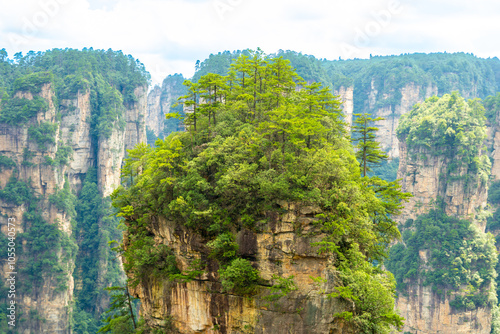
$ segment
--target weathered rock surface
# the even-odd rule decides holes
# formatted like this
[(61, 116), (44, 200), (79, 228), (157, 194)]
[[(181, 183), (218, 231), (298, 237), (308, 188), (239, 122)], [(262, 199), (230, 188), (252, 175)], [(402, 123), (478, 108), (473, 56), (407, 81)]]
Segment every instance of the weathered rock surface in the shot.
[(496, 180), (500, 179), (500, 111), (498, 111), (493, 120), (488, 120), (487, 125), (487, 136), (486, 145), (488, 148), (489, 155), (492, 162), (492, 166), (491, 173), (492, 177)]
[(338, 90), (334, 92), (334, 94), (339, 96), (342, 103), (342, 108), (345, 118), (345, 120), (350, 127), (352, 124), (353, 115), (354, 109), (354, 87), (351, 86), (347, 87), (341, 86)]
[[(384, 117), (385, 120), (378, 121), (374, 124), (379, 129), (377, 132), (377, 141), (381, 142), (381, 147), (388, 152), (389, 158), (395, 158), (400, 156), (399, 147), (399, 141), (396, 134), (396, 130), (399, 124), (400, 117), (410, 111), (416, 103), (420, 103), (430, 96), (437, 95), (437, 87), (431, 86), (424, 88), (411, 82), (402, 87), (399, 92), (401, 97), (397, 104), (391, 104), (380, 107), (376, 107), (381, 101), (377, 90), (372, 80), (372, 88), (369, 94), (368, 105), (364, 109), (371, 110), (373, 115), (377, 117)], [(387, 98), (390, 96), (383, 96), (382, 101)]]
[[(157, 85), (150, 91), (147, 97), (147, 102), (146, 125), (149, 130), (153, 131), (155, 136), (162, 138), (166, 135), (165, 130), (165, 115), (171, 112), (173, 106), (177, 101), (177, 99), (185, 93), (185, 88), (182, 84), (184, 80), (183, 76), (178, 74), (173, 75), (169, 75), (163, 82), (161, 87)], [(181, 129), (170, 129), (170, 131), (174, 130), (176, 131)]]
[(399, 295), (396, 301), (396, 307), (405, 319), (404, 333), (433, 334), (437, 333), (450, 334), (460, 333), (481, 334), (485, 334), (490, 333), (492, 317), (490, 308), (478, 308), (474, 310), (465, 312), (456, 312), (450, 306), (450, 297), (446, 296), (444, 300), (439, 298), (432, 290), (431, 286), (425, 286), (420, 281), (411, 285), (408, 291), (408, 296)]
[(486, 183), (472, 180), (468, 182), (465, 177), (469, 172), (466, 165), (459, 167), (455, 172), (448, 174), (448, 167), (458, 157), (452, 158), (434, 155), (422, 148), (417, 152), (408, 152), (405, 140), (400, 143), (400, 164), (397, 177), (401, 180), (402, 190), (413, 195), (405, 205), (401, 215), (397, 219), (403, 223), (408, 219), (415, 219), (418, 215), (428, 212), (439, 198), (444, 201), (444, 209), (447, 215), (468, 219), (475, 222), (483, 233), (485, 229), (484, 221), (476, 221), (475, 217), (478, 209), (486, 208), (487, 196), (487, 188)]
[[(202, 259), (209, 262), (208, 270), (200, 279), (185, 283), (174, 283), (165, 278), (151, 278), (141, 283), (131, 292), (141, 299), (141, 312), (150, 326), (164, 328), (168, 325), (173, 325), (182, 333), (277, 333), (351, 333), (349, 326), (333, 318), (334, 314), (346, 310), (347, 306), (340, 300), (326, 297), (333, 291), (336, 280), (335, 273), (329, 258), (320, 256), (310, 243), (319, 240), (320, 236), (311, 237), (306, 234), (314, 230), (313, 219), (307, 213), (314, 212), (315, 208), (301, 208), (292, 204), (286, 204), (286, 212), (281, 215), (274, 214), (259, 234), (245, 229), (237, 234), (237, 241), (240, 247), (240, 255), (250, 260), (259, 271), (262, 279), (269, 284), (274, 275), (287, 278), (293, 275), (293, 279), (298, 289), (274, 302), (265, 299), (270, 291), (264, 286), (259, 286), (257, 294), (250, 297), (243, 297), (224, 292), (218, 282), (217, 263), (207, 257), (209, 251), (200, 237), (163, 219), (159, 219), (152, 229), (157, 244), (165, 244), (172, 248), (181, 270), (185, 270), (193, 259)], [(312, 277), (328, 277), (325, 283), (315, 283)]]

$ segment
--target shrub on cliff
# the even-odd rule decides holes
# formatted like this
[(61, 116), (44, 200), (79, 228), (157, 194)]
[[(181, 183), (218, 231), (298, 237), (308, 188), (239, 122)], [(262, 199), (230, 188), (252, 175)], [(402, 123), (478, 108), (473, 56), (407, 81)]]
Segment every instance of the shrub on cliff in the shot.
[(219, 271), (222, 285), (225, 291), (232, 291), (238, 294), (243, 295), (249, 294), (254, 291), (259, 279), (258, 271), (252, 267), (250, 261), (241, 258), (237, 258), (232, 261), (227, 267), (222, 269)]

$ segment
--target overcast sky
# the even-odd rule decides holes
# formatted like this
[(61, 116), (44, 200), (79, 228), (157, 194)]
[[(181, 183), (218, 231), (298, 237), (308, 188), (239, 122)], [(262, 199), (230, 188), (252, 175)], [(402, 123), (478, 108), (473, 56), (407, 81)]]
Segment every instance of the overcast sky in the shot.
[(280, 49), (297, 51), (328, 59), (368, 58), (370, 54), (385, 55), (420, 52), (469, 52), (481, 57), (500, 57), (500, 1), (494, 0), (442, 0), (438, 1), (422, 0), (311, 0), (305, 1), (289, 0), (62, 0), (0, 0), (0, 49), (5, 48), (11, 58), (16, 52), (41, 51), (53, 48), (84, 48), (121, 50), (143, 62), (152, 75), (153, 83), (159, 83), (168, 74), (181, 73), (188, 77), (193, 76), (195, 60), (204, 60), (209, 54), (224, 51), (259, 47), (267, 53), (273, 53)]

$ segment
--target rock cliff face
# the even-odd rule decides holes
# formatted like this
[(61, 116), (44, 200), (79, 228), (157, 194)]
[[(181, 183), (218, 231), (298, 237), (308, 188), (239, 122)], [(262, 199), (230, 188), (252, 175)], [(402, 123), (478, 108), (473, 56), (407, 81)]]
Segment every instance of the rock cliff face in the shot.
[[(377, 121), (375, 125), (378, 127), (377, 135), (377, 139), (381, 144), (382, 148), (387, 151), (390, 159), (399, 157), (399, 142), (396, 133), (400, 117), (410, 111), (416, 103), (420, 103), (430, 96), (437, 95), (438, 91), (437, 87), (431, 85), (424, 87), (418, 85), (412, 82), (407, 83), (399, 90), (390, 96), (386, 94), (380, 94), (374, 83), (374, 79), (372, 79), (372, 83), (369, 91), (363, 93), (352, 86), (346, 87), (342, 86), (333, 93), (339, 97), (342, 102), (342, 106), (346, 121), (351, 127), (353, 119), (353, 113), (369, 113), (377, 117), (382, 117), (386, 120)], [(393, 96), (398, 96), (395, 103), (384, 103)], [(355, 106), (355, 100), (361, 101)]]
[[(464, 218), (475, 221), (476, 209), (485, 208), (487, 200), (487, 186), (481, 182), (467, 182), (465, 176), (470, 172), (465, 165), (458, 167), (455, 172), (448, 174), (447, 169), (456, 157), (451, 158), (440, 155), (437, 156), (422, 148), (417, 151), (408, 152), (406, 143), (403, 139), (399, 144), (400, 152), (400, 165), (397, 178), (401, 179), (402, 191), (409, 192), (414, 196), (405, 205), (402, 214), (398, 219), (402, 224), (408, 219), (414, 219), (419, 215), (428, 211), (438, 199), (444, 200), (444, 209), (447, 215)], [(476, 221), (480, 229), (483, 233), (485, 229), (483, 221)]]
[[(74, 99), (60, 101), (58, 107), (54, 103), (54, 91), (51, 84), (45, 84), (38, 95), (47, 101), (49, 107), (46, 112), (40, 112), (25, 124), (17, 126), (0, 124), (0, 154), (10, 158), (16, 163), (17, 172), (12, 168), (3, 168), (0, 174), (0, 184), (3, 189), (13, 173), (17, 173), (18, 179), (27, 183), (39, 198), (39, 207), (43, 218), (48, 224), (55, 225), (68, 240), (72, 238), (72, 225), (69, 213), (59, 209), (49, 200), (49, 196), (62, 189), (67, 178), (71, 189), (77, 192), (81, 189), (83, 177), (91, 166), (98, 166), (99, 185), (103, 195), (107, 197), (120, 180), (120, 167), (125, 154), (125, 150), (145, 139), (146, 87), (138, 87), (135, 92), (138, 102), (128, 105), (125, 112), (126, 125), (124, 130), (115, 129), (110, 138), (100, 138), (97, 143), (93, 142), (89, 122), (91, 112), (90, 93), (87, 91), (78, 93)], [(72, 308), (74, 287), (73, 272), (75, 266), (74, 255), (68, 259), (63, 248), (53, 249), (56, 254), (63, 269), (66, 283), (63, 289), (52, 275), (44, 274), (42, 283), (31, 290), (19, 287), (16, 298), (19, 313), (25, 321), (17, 321), (17, 333), (70, 333), (70, 313)], [(23, 216), (27, 209), (25, 205), (17, 205), (0, 200), (0, 221), (2, 232), (7, 233), (7, 218), (15, 218), (18, 234), (29, 231), (30, 227)], [(30, 126), (36, 126), (43, 122), (57, 124), (55, 144), (48, 145), (45, 151), (39, 148), (27, 132)], [(61, 165), (47, 163), (47, 159), (56, 159), (56, 153), (64, 146), (73, 148), (68, 163)], [(19, 263), (36, 258), (37, 254), (20, 254), (21, 245), (17, 245)], [(31, 100), (34, 96), (28, 92), (17, 92), (15, 96)]]
[(410, 286), (407, 297), (400, 295), (396, 300), (396, 307), (402, 316), (406, 319), (403, 332), (408, 333), (430, 334), (441, 333), (445, 334), (464, 333), (490, 334), (491, 329), (492, 317), (490, 308), (479, 308), (469, 311), (457, 312), (450, 307), (450, 297), (445, 297), (444, 300), (439, 298), (432, 290), (431, 286), (424, 286), (421, 280)]
[[(162, 138), (171, 132), (181, 130), (177, 128), (178, 121), (173, 119), (166, 123), (165, 115), (174, 111), (173, 105), (176, 103), (179, 97), (185, 94), (185, 90), (183, 85), (184, 79), (182, 75), (176, 74), (174, 75), (170, 75), (163, 81), (162, 86), (155, 86), (149, 93), (147, 97), (147, 104), (146, 125), (147, 129), (153, 132), (156, 137)], [(176, 111), (183, 110), (181, 105), (179, 109), (174, 110)]]
[(162, 110), (169, 110), (170, 106), (169, 102), (162, 100), (162, 88), (157, 85), (149, 92), (147, 99), (147, 104), (146, 126), (154, 132), (155, 136), (159, 137), (163, 133), (164, 129), (164, 116), (165, 112)]
[(352, 124), (353, 115), (354, 109), (354, 87), (350, 86), (351, 87), (347, 87), (341, 86), (338, 90), (334, 92), (334, 94), (339, 96), (342, 103), (342, 107), (345, 118), (345, 120), (348, 124), (350, 127)]
[(486, 144), (488, 148), (489, 155), (492, 162), (491, 174), (495, 180), (500, 179), (500, 111), (498, 111), (494, 117), (495, 118), (487, 123), (487, 139)]
[[(200, 279), (185, 283), (175, 283), (168, 280), (150, 277), (146, 282), (142, 282), (131, 292), (141, 299), (141, 312), (149, 325), (158, 328), (175, 328), (182, 333), (309, 333), (353, 333), (351, 328), (332, 316), (347, 309), (347, 305), (335, 298), (328, 298), (327, 294), (332, 292), (337, 278), (328, 258), (318, 255), (317, 250), (310, 246), (310, 242), (318, 241), (321, 236), (310, 237), (306, 235), (314, 231), (313, 218), (316, 209), (312, 207), (302, 207), (292, 204), (283, 204), (284, 214), (274, 214), (261, 233), (255, 233), (248, 230), (241, 230), (237, 236), (240, 255), (252, 261), (264, 281), (271, 282), (274, 274), (286, 278), (292, 276), (298, 289), (275, 301), (266, 300), (270, 290), (260, 285), (257, 293), (250, 297), (243, 297), (224, 292), (216, 279), (218, 275), (216, 262), (207, 258), (208, 251), (202, 238), (161, 218), (151, 228), (156, 244), (165, 244), (172, 248), (181, 270), (185, 270), (193, 259), (209, 260), (208, 271)], [(312, 277), (327, 277), (326, 282), (318, 283), (313, 281)]]
[(127, 105), (124, 116), (126, 124), (124, 129), (115, 126), (110, 137), (106, 138), (102, 136), (99, 138), (98, 145), (97, 161), (98, 165), (98, 182), (100, 190), (104, 197), (109, 196), (114, 189), (120, 185), (120, 175), (123, 159), (126, 155), (126, 150), (131, 149), (138, 143), (146, 141), (146, 133), (145, 114), (147, 106), (147, 87), (137, 87), (134, 92), (138, 101)]
[(395, 158), (400, 156), (399, 147), (399, 142), (396, 134), (396, 130), (398, 126), (400, 117), (410, 111), (416, 103), (422, 102), (429, 97), (437, 94), (437, 87), (432, 86), (422, 87), (412, 82), (406, 83), (398, 92), (394, 92), (394, 96), (401, 96), (394, 104), (384, 104), (380, 108), (379, 105), (391, 96), (385, 95), (380, 97), (372, 79), (371, 89), (365, 102), (364, 109), (366, 113), (372, 113), (374, 116), (386, 118), (384, 120), (376, 122), (375, 125), (379, 129), (377, 133), (377, 141), (381, 142), (381, 147), (387, 152), (390, 159)]
[[(447, 169), (454, 159), (442, 156), (437, 156), (422, 148), (417, 151), (413, 150), (409, 152), (405, 140), (399, 142), (400, 162), (398, 177), (401, 181), (403, 191), (409, 192), (414, 195), (405, 206), (402, 215), (397, 219), (403, 224), (408, 219), (414, 219), (421, 214), (429, 211), (438, 199), (443, 199), (444, 212), (448, 215), (467, 219), (475, 223), (481, 234), (485, 231), (485, 220), (477, 217), (478, 212), (486, 207), (487, 189), (486, 185), (480, 182), (466, 182), (464, 177), (470, 172), (465, 166), (459, 168), (452, 174), (447, 174)], [(443, 298), (435, 293), (430, 285), (425, 286), (421, 278), (408, 283), (407, 295), (400, 294), (396, 300), (396, 306), (400, 313), (406, 320), (403, 332), (416, 333), (490, 333), (492, 319), (490, 307), (477, 308), (472, 311), (458, 311), (451, 308), (450, 303), (455, 294), (447, 295)], [(429, 251), (422, 251), (418, 254), (424, 266), (428, 264)]]

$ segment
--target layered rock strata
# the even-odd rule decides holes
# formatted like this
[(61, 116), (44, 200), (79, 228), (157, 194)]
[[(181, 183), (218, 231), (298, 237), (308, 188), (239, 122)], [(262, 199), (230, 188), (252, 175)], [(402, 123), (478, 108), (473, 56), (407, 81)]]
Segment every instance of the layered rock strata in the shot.
[[(286, 278), (292, 277), (298, 289), (273, 302), (266, 298), (269, 294), (268, 286), (260, 285), (255, 295), (243, 297), (224, 292), (218, 280), (217, 266), (216, 262), (207, 258), (208, 251), (202, 238), (162, 218), (158, 219), (151, 229), (157, 245), (164, 244), (172, 248), (181, 270), (186, 270), (193, 259), (202, 259), (209, 262), (208, 269), (199, 279), (183, 283), (169, 281), (168, 278), (150, 278), (142, 282), (131, 292), (141, 299), (141, 313), (150, 326), (158, 328), (175, 328), (181, 333), (191, 334), (198, 333), (217, 334), (221, 333), (274, 333), (278, 334), (293, 333), (352, 333), (352, 329), (338, 319), (334, 320), (334, 314), (347, 310), (345, 303), (335, 298), (330, 298), (326, 295), (333, 291), (337, 279), (329, 258), (320, 255), (310, 242), (320, 241), (321, 235), (312, 237), (308, 234), (316, 229), (313, 223), (316, 218), (311, 218), (318, 209), (310, 207), (303, 207), (293, 204), (283, 204), (286, 213), (270, 215), (269, 221), (259, 234), (246, 229), (239, 232), (236, 239), (239, 245), (240, 256), (251, 260), (254, 267), (258, 269), (263, 282), (272, 282), (274, 275)], [(314, 281), (316, 277), (326, 277), (326, 281)]]

